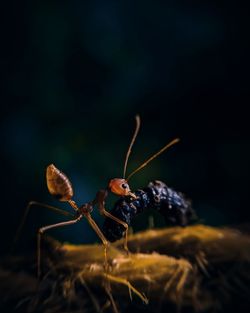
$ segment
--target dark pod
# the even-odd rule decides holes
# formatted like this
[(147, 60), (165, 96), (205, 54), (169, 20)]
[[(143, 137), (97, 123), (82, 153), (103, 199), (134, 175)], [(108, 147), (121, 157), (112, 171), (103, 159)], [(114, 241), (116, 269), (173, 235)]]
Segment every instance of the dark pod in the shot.
[[(110, 212), (113, 215), (130, 225), (133, 218), (145, 210), (150, 208), (156, 210), (163, 215), (167, 224), (171, 224), (183, 226), (187, 225), (194, 218), (195, 214), (192, 208), (191, 201), (184, 196), (181, 192), (178, 192), (169, 187), (164, 183), (160, 181), (154, 181), (149, 183), (147, 187), (141, 190), (137, 190), (135, 193), (138, 199), (132, 199), (129, 197), (123, 197), (118, 200)], [(103, 227), (103, 233), (110, 242), (113, 242), (123, 237), (125, 229), (122, 225), (106, 217)]]

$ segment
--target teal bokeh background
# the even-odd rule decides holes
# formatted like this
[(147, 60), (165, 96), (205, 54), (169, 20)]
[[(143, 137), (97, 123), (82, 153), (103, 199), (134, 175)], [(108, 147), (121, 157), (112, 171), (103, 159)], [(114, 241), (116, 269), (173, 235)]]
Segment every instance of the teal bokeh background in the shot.
[[(249, 20), (245, 8), (235, 1), (219, 6), (216, 1), (193, 1), (188, 3), (181, 1), (74, 1), (8, 2), (5, 11), (2, 47), (2, 61), (3, 87), (1, 132), (2, 136), (2, 206), (1, 231), (4, 242), (3, 249), (7, 248), (27, 202), (32, 199), (64, 207), (48, 196), (44, 174), (46, 166), (53, 162), (68, 175), (74, 186), (76, 202), (81, 203), (91, 200), (98, 189), (105, 187), (109, 179), (121, 176), (125, 154), (134, 128), (134, 115), (140, 113), (142, 120), (142, 127), (129, 163), (129, 170), (133, 169), (147, 157), (177, 135), (182, 141), (136, 176), (131, 182), (132, 189), (144, 187), (151, 179), (160, 179), (191, 197), (198, 214), (206, 223), (214, 225), (241, 224), (249, 221), (249, 145), (247, 104), (249, 106), (249, 50), (247, 42), (249, 27)], [(62, 219), (45, 210), (34, 209), (28, 220), (20, 247), (29, 247), (35, 237), (36, 229), (41, 225), (53, 223)], [(54, 231), (57, 238), (74, 242), (93, 242), (97, 240), (95, 235), (85, 222), (76, 226)], [(147, 228), (148, 216), (144, 215), (136, 219), (134, 229)], [(94, 217), (101, 226), (102, 220), (95, 211)], [(160, 217), (155, 216), (156, 226), (162, 225)], [(111, 197), (109, 208), (115, 199)]]

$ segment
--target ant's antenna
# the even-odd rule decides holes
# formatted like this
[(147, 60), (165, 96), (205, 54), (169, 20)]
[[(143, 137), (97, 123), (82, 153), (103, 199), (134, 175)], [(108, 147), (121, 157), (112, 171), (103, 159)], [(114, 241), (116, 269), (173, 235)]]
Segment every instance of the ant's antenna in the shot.
[(162, 153), (167, 149), (180, 141), (180, 139), (178, 138), (176, 138), (162, 148), (161, 150), (156, 153), (148, 159), (141, 165), (128, 176), (126, 180), (128, 181), (132, 176), (143, 168), (150, 162)]
[(125, 160), (123, 174), (123, 178), (125, 178), (127, 166), (128, 160), (134, 143), (139, 131), (140, 125), (140, 117), (141, 116), (137, 115), (135, 117), (136, 122), (136, 126), (135, 131), (133, 135), (132, 139), (127, 152)]

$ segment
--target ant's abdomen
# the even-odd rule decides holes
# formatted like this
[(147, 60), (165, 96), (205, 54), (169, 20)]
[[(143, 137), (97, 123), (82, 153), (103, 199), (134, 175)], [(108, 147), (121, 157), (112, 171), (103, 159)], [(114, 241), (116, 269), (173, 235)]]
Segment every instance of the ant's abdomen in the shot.
[(58, 199), (60, 201), (67, 201), (71, 199), (73, 195), (73, 191), (72, 186), (69, 180), (65, 174), (63, 173), (52, 164), (51, 164), (47, 167), (46, 174), (47, 186), (50, 193), (52, 195)]

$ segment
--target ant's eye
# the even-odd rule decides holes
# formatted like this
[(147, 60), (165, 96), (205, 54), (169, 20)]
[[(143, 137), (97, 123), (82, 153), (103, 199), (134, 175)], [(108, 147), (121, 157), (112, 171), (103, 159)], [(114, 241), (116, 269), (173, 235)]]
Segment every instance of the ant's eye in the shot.
[(128, 187), (128, 185), (127, 184), (123, 184), (121, 185), (123, 189), (127, 189)]

